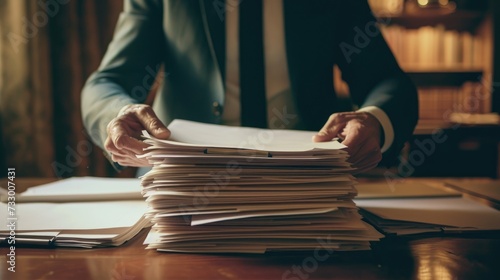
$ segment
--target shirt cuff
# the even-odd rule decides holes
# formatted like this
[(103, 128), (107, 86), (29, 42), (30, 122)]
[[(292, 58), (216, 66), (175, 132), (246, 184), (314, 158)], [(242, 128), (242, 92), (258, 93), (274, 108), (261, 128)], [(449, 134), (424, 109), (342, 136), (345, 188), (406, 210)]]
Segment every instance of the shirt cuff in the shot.
[(381, 151), (383, 153), (388, 150), (391, 146), (394, 140), (394, 130), (391, 121), (387, 115), (383, 110), (378, 107), (374, 106), (368, 106), (362, 108), (357, 111), (360, 112), (366, 112), (374, 116), (380, 123), (384, 132), (384, 142)]

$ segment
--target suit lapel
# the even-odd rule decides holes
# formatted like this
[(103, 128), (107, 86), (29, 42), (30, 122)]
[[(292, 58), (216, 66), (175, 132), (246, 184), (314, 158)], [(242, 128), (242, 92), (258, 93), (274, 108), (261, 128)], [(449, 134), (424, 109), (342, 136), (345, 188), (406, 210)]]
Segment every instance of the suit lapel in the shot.
[(212, 49), (212, 54), (218, 66), (224, 86), (225, 88), (225, 66), (226, 50), (225, 17), (226, 10), (225, 9), (225, 0), (200, 0), (200, 6), (203, 18), (206, 36)]

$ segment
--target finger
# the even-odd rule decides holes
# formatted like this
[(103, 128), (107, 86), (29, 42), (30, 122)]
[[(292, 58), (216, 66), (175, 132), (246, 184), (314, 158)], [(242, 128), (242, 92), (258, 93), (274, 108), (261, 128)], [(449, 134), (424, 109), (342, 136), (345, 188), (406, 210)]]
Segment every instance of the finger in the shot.
[[(115, 146), (111, 138), (109, 137), (108, 137), (105, 142), (105, 148), (111, 155), (111, 160), (120, 164), (124, 166), (143, 166), (144, 164), (131, 163), (137, 161), (136, 152), (133, 152), (127, 149), (120, 149)], [(147, 144), (141, 143), (145, 145)], [(141, 155), (143, 152), (142, 150)]]
[(119, 161), (115, 161), (122, 166), (131, 167), (142, 167), (151, 166), (147, 161), (143, 162), (139, 162), (126, 160), (117, 160)]
[(348, 146), (348, 151), (350, 154), (350, 162), (356, 162), (362, 160), (362, 158), (373, 151), (380, 151), (380, 144), (379, 135), (372, 125), (368, 125), (362, 122), (365, 120), (358, 118), (350, 120), (347, 124), (343, 132), (345, 134), (345, 138), (342, 143)]
[(105, 139), (104, 147), (106, 151), (110, 154), (124, 155), (123, 150), (118, 149), (114, 144), (111, 138), (109, 137), (107, 137), (106, 141)]
[(357, 161), (357, 157), (360, 150), (363, 146), (364, 143), (368, 137), (369, 136), (361, 132), (359, 126), (355, 124), (351, 125), (347, 125), (345, 132), (345, 139), (341, 143), (347, 146), (347, 150), (350, 156), (350, 161)]
[(374, 151), (366, 156), (363, 160), (359, 162), (354, 166), (356, 169), (353, 173), (357, 174), (358, 173), (362, 173), (370, 170), (376, 167), (381, 160), (382, 159), (382, 155), (379, 150), (378, 152)]
[(349, 158), (347, 161), (351, 163), (353, 167), (358, 168), (358, 169), (363, 168), (367, 165), (374, 163), (376, 164), (380, 161), (381, 157), (381, 153), (380, 150), (373, 150), (373, 151), (366, 153), (360, 154), (362, 153), (358, 153), (357, 157), (353, 158)]
[[(365, 159), (374, 153), (379, 153), (381, 154), (380, 148), (376, 144), (372, 143), (370, 139), (367, 139), (358, 150), (354, 151), (353, 151), (351, 156), (349, 157), (348, 161), (354, 164), (357, 164)], [(351, 151), (348, 150), (348, 152), (351, 152)]]
[(138, 109), (136, 116), (139, 121), (149, 133), (150, 133), (155, 137), (162, 139), (166, 139), (170, 136), (170, 132), (167, 128), (159, 119), (150, 106), (145, 106)]
[(146, 158), (142, 159), (138, 158), (134, 156), (132, 157), (128, 156), (124, 156), (112, 154), (112, 160), (124, 166), (133, 166), (137, 167), (146, 166), (150, 166), (149, 162)]
[(127, 127), (130, 124), (125, 121), (121, 120), (117, 120), (112, 123), (108, 127), (108, 134), (112, 141), (114, 146), (122, 153), (126, 153), (128, 151), (134, 154), (143, 154), (143, 149), (147, 147), (148, 145), (134, 137), (130, 136), (131, 133)]
[(130, 163), (134, 161), (136, 157), (135, 154), (127, 150), (123, 149), (122, 150), (110, 146), (114, 146), (111, 140), (107, 140), (106, 145), (106, 149), (109, 153), (113, 162), (116, 162), (123, 166), (138, 166), (135, 164)]
[(144, 153), (144, 149), (148, 147), (150, 145), (148, 145), (142, 141), (130, 136), (121, 134), (114, 137), (113, 141), (116, 147), (116, 148), (128, 151), (129, 153), (133, 154), (133, 156), (137, 155), (142, 154)]
[(329, 141), (336, 137), (339, 132), (346, 126), (347, 120), (351, 118), (356, 115), (350, 113), (337, 113), (331, 115), (325, 124), (322, 128), (317, 134), (313, 136), (313, 142), (320, 142)]
[(382, 154), (379, 149), (377, 150), (372, 150), (371, 152), (365, 153), (363, 157), (353, 165), (358, 168), (363, 168), (367, 166), (368, 165), (374, 164), (378, 164), (382, 158)]

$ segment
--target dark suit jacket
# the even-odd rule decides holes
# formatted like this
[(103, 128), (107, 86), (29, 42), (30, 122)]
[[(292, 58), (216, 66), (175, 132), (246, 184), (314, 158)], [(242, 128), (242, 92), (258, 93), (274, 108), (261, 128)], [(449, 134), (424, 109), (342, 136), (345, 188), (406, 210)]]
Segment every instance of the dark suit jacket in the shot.
[[(213, 103), (224, 105), (225, 71), (225, 14), (223, 0), (125, 0), (124, 12), (120, 16), (114, 36), (100, 67), (88, 80), (82, 94), (82, 111), (84, 123), (94, 141), (102, 147), (106, 136), (106, 125), (118, 112), (121, 107), (127, 104), (144, 102), (154, 79), (154, 73), (164, 63), (166, 74), (163, 78), (163, 85), (156, 96), (154, 108), (161, 120), (168, 124), (173, 118), (179, 118), (211, 123), (221, 123), (221, 115), (214, 111)], [(336, 97), (333, 87), (332, 67), (335, 63), (341, 68), (344, 80), (349, 84), (352, 101), (360, 107), (374, 105), (385, 111), (394, 125), (395, 138), (390, 150), (383, 157), (390, 160), (397, 156), (403, 144), (411, 135), (418, 117), (418, 105), (416, 89), (410, 80), (401, 70), (376, 26), (366, 0), (335, 1), (331, 0), (285, 0), (284, 5), (285, 37), (286, 50), (292, 93), (301, 119), (308, 130), (319, 130), (336, 108)]]

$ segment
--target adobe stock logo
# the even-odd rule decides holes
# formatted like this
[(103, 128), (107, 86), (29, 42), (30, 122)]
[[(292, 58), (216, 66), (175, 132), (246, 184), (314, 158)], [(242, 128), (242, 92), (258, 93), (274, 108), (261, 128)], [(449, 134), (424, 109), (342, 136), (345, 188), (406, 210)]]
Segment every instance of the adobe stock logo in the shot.
[[(363, 29), (356, 25), (353, 29), (355, 33), (353, 40), (353, 45), (346, 42), (341, 42), (339, 46), (347, 62), (347, 63), (351, 63), (352, 59), (351, 58), (353, 54), (360, 54), (362, 50), (368, 46), (373, 38), (379, 35), (381, 31), (377, 25), (378, 24), (377, 20), (373, 20), (366, 23)], [(386, 21), (381, 21), (382, 24), (389, 24), (388, 20)]]
[(325, 238), (318, 238), (316, 239), (319, 244), (315, 249), (312, 256), (309, 256), (303, 259), (300, 265), (292, 265), (292, 267), (283, 273), (281, 279), (284, 280), (304, 280), (309, 279), (311, 274), (315, 273), (319, 267), (319, 264), (326, 261), (334, 252), (333, 248), (337, 247), (337, 244), (330, 234)]
[(70, 0), (38, 0), (37, 4), (41, 9), (33, 14), (30, 19), (23, 17), (21, 19), (21, 34), (10, 32), (8, 33), (7, 37), (13, 49), (17, 54), (19, 51), (19, 47), (28, 43), (30, 39), (31, 39), (38, 35), (39, 29), (45, 27), (49, 21), (49, 17), (52, 18), (58, 14), (60, 10), (60, 6), (69, 3)]

